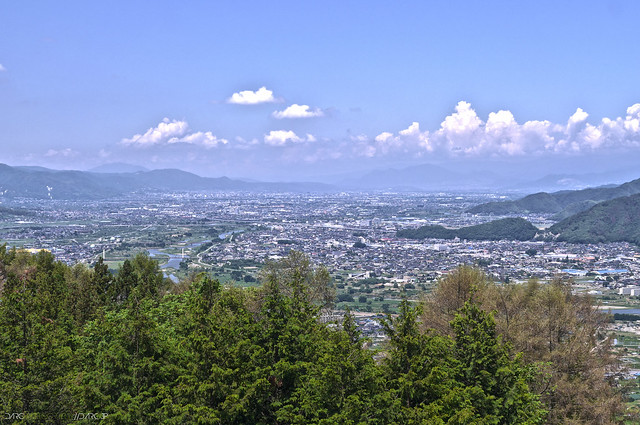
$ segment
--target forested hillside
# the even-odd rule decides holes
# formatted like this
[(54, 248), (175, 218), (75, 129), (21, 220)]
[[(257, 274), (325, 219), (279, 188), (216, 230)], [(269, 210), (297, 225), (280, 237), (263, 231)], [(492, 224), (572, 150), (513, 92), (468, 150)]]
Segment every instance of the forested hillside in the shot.
[(557, 214), (560, 219), (587, 209), (599, 202), (640, 193), (640, 178), (614, 187), (602, 187), (577, 190), (560, 191), (551, 193), (542, 192), (529, 195), (515, 201), (491, 202), (478, 205), (469, 209), (468, 212), (475, 214), (493, 214), (497, 215), (539, 213), (550, 213)]
[(455, 229), (451, 229), (438, 225), (432, 225), (424, 226), (414, 229), (404, 229), (397, 232), (398, 237), (413, 239), (423, 239), (427, 238), (444, 239), (453, 239), (457, 237), (461, 239), (476, 240), (517, 240), (524, 241), (533, 239), (538, 231), (538, 229), (525, 219), (519, 218), (505, 218), (486, 223)]
[[(541, 338), (540, 346), (522, 347), (505, 324), (503, 308), (496, 317), (486, 310), (473, 287), (488, 287), (485, 277), (459, 270), (442, 283), (442, 300), (454, 299), (435, 323), (405, 300), (398, 316), (383, 323), (389, 340), (381, 353), (368, 349), (349, 312), (339, 324), (323, 323), (317, 318), (333, 297), (327, 273), (299, 253), (267, 266), (261, 276), (262, 287), (250, 290), (226, 287), (202, 274), (176, 285), (164, 280), (156, 262), (141, 254), (124, 263), (115, 277), (100, 260), (91, 270), (83, 265), (67, 266), (45, 251), (34, 255), (1, 247), (0, 252), (0, 394), (3, 411), (24, 415), (13, 423), (68, 424), (78, 412), (99, 414), (102, 424), (467, 424), (513, 424), (562, 423), (559, 412), (569, 412), (576, 421), (582, 417), (575, 413), (587, 404), (610, 400), (591, 423), (613, 423), (620, 411), (601, 364), (568, 369), (553, 356), (535, 355), (550, 349), (543, 343), (548, 334), (543, 325), (528, 332)], [(569, 319), (596, 311), (586, 300), (579, 311), (568, 302), (551, 311), (543, 304), (549, 321), (565, 323), (567, 331), (553, 336), (554, 346), (568, 347), (580, 328)], [(534, 322), (547, 292), (528, 289), (510, 298), (509, 311), (529, 296), (533, 296), (525, 323)], [(597, 335), (587, 336), (575, 344), (604, 355), (607, 347)], [(468, 286), (466, 291), (449, 291), (452, 282)], [(566, 386), (577, 389), (561, 400), (555, 396), (567, 393)], [(585, 385), (597, 382), (598, 394)], [(435, 312), (428, 301), (423, 311)]]
[(570, 217), (548, 228), (549, 233), (557, 236), (557, 240), (578, 243), (623, 242), (628, 242), (640, 245), (640, 194), (627, 196), (600, 203), (587, 210)]

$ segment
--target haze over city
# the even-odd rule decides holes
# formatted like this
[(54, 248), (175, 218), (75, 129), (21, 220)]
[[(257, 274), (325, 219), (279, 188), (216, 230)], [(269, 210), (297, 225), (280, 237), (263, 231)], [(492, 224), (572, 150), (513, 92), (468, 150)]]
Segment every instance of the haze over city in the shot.
[(507, 178), (524, 170), (535, 179), (550, 173), (600, 173), (635, 167), (640, 146), (640, 91), (635, 74), (640, 67), (640, 56), (634, 48), (640, 5), (636, 2), (411, 2), (400, 4), (380, 2), (294, 2), (192, 3), (187, 6), (173, 2), (74, 2), (61, 4), (45, 2), (5, 3), (0, 8), (0, 137), (6, 149), (0, 154), (0, 162), (12, 165), (36, 165), (59, 169), (87, 170), (107, 163), (126, 163), (151, 169), (178, 168), (205, 176), (273, 180), (309, 180), (330, 182), (371, 171), (430, 163), (457, 170), (490, 170)]

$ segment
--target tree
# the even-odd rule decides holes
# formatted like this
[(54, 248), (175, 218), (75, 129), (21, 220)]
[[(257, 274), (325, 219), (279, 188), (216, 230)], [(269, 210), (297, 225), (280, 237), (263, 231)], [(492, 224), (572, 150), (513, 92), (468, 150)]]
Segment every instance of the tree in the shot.
[(23, 412), (28, 423), (57, 423), (59, 417), (71, 409), (72, 401), (66, 376), (71, 367), (72, 353), (70, 338), (74, 331), (72, 319), (66, 309), (68, 292), (65, 282), (66, 266), (56, 261), (50, 253), (42, 252), (35, 255), (2, 249), (0, 253), (0, 272), (3, 278), (3, 285), (0, 300), (0, 397), (5, 412)]
[(474, 270), (463, 266), (452, 272), (439, 282), (437, 287), (423, 302), (422, 328), (434, 328), (442, 334), (454, 335), (454, 329), (443, 322), (454, 320), (455, 314), (453, 308), (469, 301), (478, 305), (485, 311), (495, 311), (496, 332), (511, 346), (514, 352), (522, 352), (522, 359), (525, 364), (537, 363), (545, 366), (546, 375), (538, 375), (538, 381), (531, 384), (532, 389), (538, 394), (549, 412), (547, 420), (551, 424), (558, 424), (573, 420), (582, 423), (613, 424), (622, 411), (621, 399), (607, 376), (618, 370), (618, 362), (612, 351), (611, 343), (605, 335), (606, 318), (593, 304), (589, 297), (573, 294), (569, 283), (559, 280), (543, 285), (533, 279), (525, 284), (494, 284), (479, 270)]
[(474, 415), (478, 415), (489, 422), (508, 424), (527, 424), (542, 423), (545, 413), (538, 396), (530, 391), (529, 384), (533, 382), (537, 372), (535, 366), (523, 366), (520, 355), (510, 360), (508, 347), (502, 344), (496, 332), (496, 325), (492, 315), (480, 309), (476, 303), (467, 302), (455, 317), (451, 324), (455, 334), (454, 356), (458, 361), (458, 379), (468, 390)]
[(167, 286), (163, 274), (160, 270), (157, 262), (144, 253), (138, 253), (132, 260), (126, 259), (120, 268), (115, 278), (114, 284), (110, 285), (109, 298), (113, 301), (121, 304), (127, 300), (134, 288), (138, 288), (138, 292), (139, 296), (153, 298), (157, 299), (160, 295), (161, 290)]
[(331, 282), (331, 278), (327, 269), (321, 266), (314, 266), (307, 255), (299, 251), (291, 250), (287, 257), (275, 262), (268, 262), (260, 272), (259, 279), (263, 284), (270, 281), (276, 283), (285, 294), (291, 294), (292, 291), (291, 282), (300, 282), (304, 295), (305, 300), (311, 303), (316, 304), (323, 308), (328, 308), (333, 304), (335, 297), (335, 289)]

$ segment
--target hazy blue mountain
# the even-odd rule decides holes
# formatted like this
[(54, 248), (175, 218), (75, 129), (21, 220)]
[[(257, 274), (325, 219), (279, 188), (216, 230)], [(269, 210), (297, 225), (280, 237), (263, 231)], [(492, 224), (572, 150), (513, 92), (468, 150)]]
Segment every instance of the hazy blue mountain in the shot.
[(109, 163), (98, 166), (88, 170), (89, 172), (100, 173), (132, 173), (150, 171), (146, 168), (141, 166), (124, 163), (117, 162), (115, 163)]
[(379, 189), (412, 190), (475, 190), (499, 187), (501, 178), (494, 173), (483, 171), (462, 172), (454, 171), (434, 164), (423, 164), (399, 169), (379, 169), (365, 173), (359, 177), (355, 177), (344, 180), (339, 184), (343, 187), (351, 189)]
[(304, 192), (333, 191), (334, 187), (326, 184), (316, 183), (245, 182), (224, 177), (217, 178), (201, 177), (192, 173), (174, 169), (116, 173), (101, 173), (80, 171), (39, 169), (35, 167), (13, 167), (0, 163), (0, 197), (24, 197), (42, 199), (100, 199), (122, 195), (126, 193), (152, 191), (156, 192), (171, 191), (279, 191)]
[(14, 168), (26, 171), (56, 171), (45, 167), (37, 166), (15, 166)]
[(44, 169), (37, 167), (12, 167), (0, 163), (0, 193), (4, 197), (22, 197), (44, 199), (96, 199), (114, 196), (122, 192), (121, 188), (107, 185), (95, 174), (78, 171), (63, 171)]
[(579, 190), (591, 187), (611, 186), (615, 186), (634, 179), (638, 177), (637, 167), (632, 169), (626, 168), (611, 170), (604, 172), (595, 172), (578, 174), (576, 173), (569, 173), (549, 174), (537, 179), (512, 183), (505, 187), (506, 189), (529, 193), (536, 192), (552, 192), (566, 190)]
[(476, 214), (488, 214), (501, 215), (535, 213), (545, 213), (556, 214), (559, 219), (592, 207), (594, 203), (640, 193), (640, 178), (632, 181), (613, 187), (600, 187), (569, 191), (561, 191), (550, 193), (542, 192), (529, 195), (517, 200), (487, 203), (478, 205), (469, 209), (468, 212)]

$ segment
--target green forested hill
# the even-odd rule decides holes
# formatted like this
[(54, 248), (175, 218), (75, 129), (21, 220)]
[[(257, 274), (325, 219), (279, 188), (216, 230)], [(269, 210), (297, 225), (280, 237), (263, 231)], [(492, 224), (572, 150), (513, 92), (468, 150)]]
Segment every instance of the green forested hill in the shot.
[(506, 218), (478, 225), (470, 226), (457, 229), (450, 229), (437, 225), (423, 226), (416, 229), (404, 229), (397, 232), (398, 237), (413, 239), (423, 239), (427, 238), (442, 239), (453, 239), (457, 237), (461, 239), (478, 240), (529, 240), (533, 239), (538, 231), (538, 229), (526, 220), (521, 218)]
[(548, 230), (549, 233), (556, 235), (558, 240), (563, 241), (581, 243), (616, 242), (623, 241), (640, 244), (640, 194), (618, 198), (597, 204), (588, 210), (579, 213), (551, 226)]
[(545, 213), (560, 214), (559, 219), (587, 209), (595, 203), (616, 198), (640, 193), (640, 178), (618, 186), (612, 187), (590, 188), (581, 190), (565, 191), (550, 193), (542, 192), (529, 195), (515, 201), (493, 202), (478, 205), (469, 209), (468, 212), (475, 214), (489, 214), (500, 215), (534, 213)]

